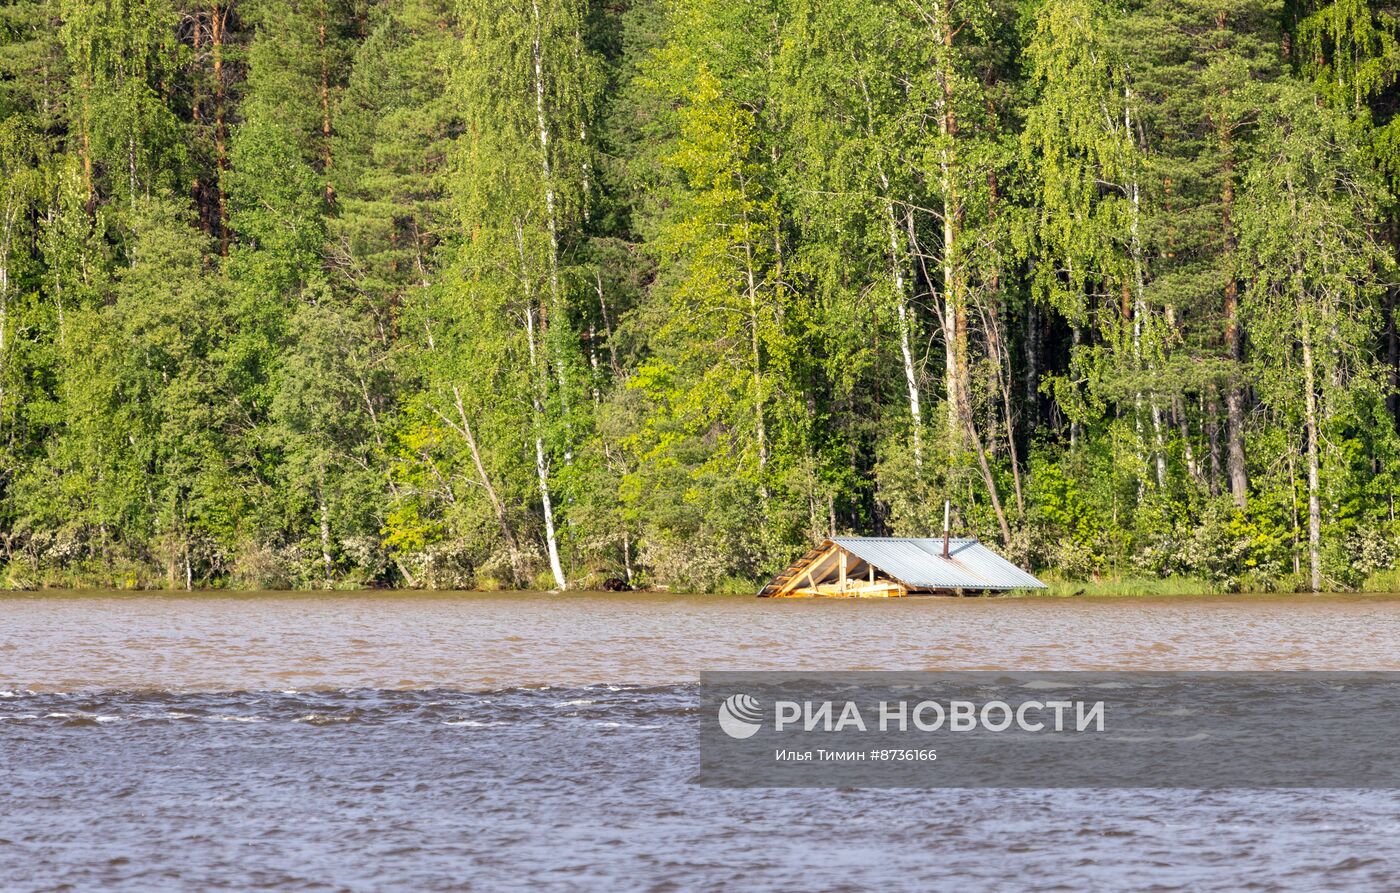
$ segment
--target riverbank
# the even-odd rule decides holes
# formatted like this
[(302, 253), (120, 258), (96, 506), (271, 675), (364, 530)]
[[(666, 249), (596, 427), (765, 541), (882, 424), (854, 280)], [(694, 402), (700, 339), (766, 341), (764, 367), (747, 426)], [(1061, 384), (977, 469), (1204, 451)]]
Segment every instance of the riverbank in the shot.
[[(1104, 577), (1090, 580), (1065, 579), (1045, 570), (1036, 574), (1049, 588), (1042, 590), (1015, 590), (976, 598), (1028, 600), (1078, 598), (1157, 598), (1244, 595), (1264, 595), (1273, 597), (1374, 594), (1400, 596), (1400, 572), (1386, 572), (1372, 575), (1358, 589), (1326, 588), (1316, 593), (1307, 590), (1305, 580), (1290, 581), (1267, 590), (1249, 591), (1232, 590), (1220, 584), (1193, 578)], [(85, 592), (184, 595), (302, 594), (343, 595), (383, 593), (462, 594), (485, 594), (535, 591), (559, 595), (558, 589), (512, 590), (496, 587), (473, 589), (390, 589), (365, 585), (358, 581), (337, 581), (328, 586), (315, 586), (260, 589), (224, 585), (184, 587), (164, 580), (132, 577), (121, 579), (82, 576), (18, 581), (0, 574), (0, 597), (12, 593), (53, 594)], [(641, 595), (676, 595), (728, 599), (754, 598), (762, 584), (733, 580), (710, 592), (696, 592), (664, 587), (622, 590)], [(569, 589), (569, 593), (617, 594), (598, 588)], [(914, 599), (938, 599), (944, 596), (910, 596)], [(884, 601), (880, 599), (861, 599), (857, 601)]]
[(1126, 576), (1110, 576), (1087, 580), (1062, 579), (1050, 571), (1041, 571), (1037, 576), (1049, 586), (1046, 590), (1012, 592), (1000, 597), (1029, 598), (1103, 597), (1107, 598), (1196, 596), (1261, 594), (1273, 596), (1302, 596), (1314, 598), (1320, 595), (1400, 594), (1400, 572), (1388, 571), (1372, 574), (1357, 589), (1324, 586), (1322, 592), (1310, 592), (1305, 577), (1285, 578), (1266, 590), (1257, 592), (1230, 589), (1219, 583), (1196, 578), (1182, 577), (1159, 578)]

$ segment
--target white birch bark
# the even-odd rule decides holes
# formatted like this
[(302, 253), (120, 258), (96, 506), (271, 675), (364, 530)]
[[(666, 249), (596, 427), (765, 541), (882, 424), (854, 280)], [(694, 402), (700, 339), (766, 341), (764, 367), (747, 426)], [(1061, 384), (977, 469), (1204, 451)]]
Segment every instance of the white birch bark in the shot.
[(1311, 335), (1311, 320), (1305, 317), (1302, 321), (1301, 334), (1303, 359), (1305, 418), (1307, 438), (1308, 528), (1310, 579), (1311, 591), (1318, 592), (1321, 588), (1320, 543), (1320, 508), (1318, 426), (1313, 347)]
[(318, 473), (317, 494), (319, 517), (319, 530), (322, 560), (324, 571), (324, 584), (327, 589), (331, 588), (333, 573), (333, 563), (331, 553), (331, 539), (328, 504), (325, 497), (324, 482), (324, 468)]
[[(744, 237), (744, 270), (749, 310), (750, 343), (753, 366), (755, 424), (760, 474), (760, 492), (765, 501), (769, 495), (766, 481), (763, 475), (766, 471), (769, 458), (766, 427), (765, 386), (762, 364), (759, 299), (753, 246), (749, 238), (750, 232), (748, 213), (745, 209), (742, 218)], [(741, 178), (741, 193), (746, 195), (748, 186)]]
[[(543, 47), (543, 28), (539, 0), (532, 0), (531, 5), (534, 19), (535, 31), (532, 45), (537, 133), (540, 150), (541, 179), (545, 197), (546, 222), (549, 242), (548, 260), (552, 319), (558, 324), (565, 319), (559, 272), (559, 227), (553, 165), (550, 154), (550, 135), (548, 126), (545, 93)], [(555, 357), (555, 372), (559, 382), (561, 406), (567, 417), (568, 409), (568, 385), (566, 364), (562, 355)]]
[[(560, 561), (549, 480), (549, 468), (544, 449), (543, 434), (546, 418), (544, 395), (547, 377), (540, 367), (541, 361), (535, 322), (535, 300), (527, 278), (525, 286), (525, 301), (524, 314), (532, 384), (532, 405), (534, 417), (534, 446), (547, 551), (551, 569), (557, 588), (561, 590), (567, 589), (567, 581)], [(523, 226), (518, 220), (516, 226), (517, 243), (523, 272), (525, 271), (525, 256)]]
[(0, 422), (3, 422), (5, 399), (5, 366), (8, 344), (7, 339), (9, 288), (9, 261), (14, 223), (13, 204), (12, 196), (7, 196), (7, 203), (3, 220), (0, 224)]
[[(912, 426), (912, 448), (917, 468), (922, 468), (922, 419), (921, 398), (912, 348), (912, 327), (908, 305), (904, 270), (900, 259), (898, 225), (892, 200), (886, 200), (886, 209), (889, 232), (892, 283), (895, 291), (898, 327)], [(889, 183), (882, 170), (879, 176), (888, 195)]]
[[(911, 446), (917, 468), (922, 469), (922, 420), (921, 397), (911, 343), (912, 332), (904, 269), (899, 250), (900, 232), (889, 180), (882, 164), (877, 164), (877, 172), (885, 198), (885, 209), (889, 234), (889, 257), (892, 284), (894, 291), (900, 344), (905, 376), (912, 428)], [(866, 132), (871, 141), (875, 139), (873, 105), (863, 77), (860, 82), (867, 113)], [(915, 252), (914, 232), (911, 218), (909, 229), (910, 250)]]
[[(1130, 245), (1134, 274), (1134, 313), (1133, 336), (1134, 361), (1138, 370), (1152, 369), (1154, 365), (1150, 359), (1144, 364), (1142, 345), (1142, 326), (1147, 313), (1145, 294), (1145, 273), (1140, 231), (1141, 203), (1139, 183), (1135, 175), (1129, 186), (1129, 197), (1132, 210), (1130, 218)], [(1148, 397), (1150, 417), (1153, 425), (1155, 473), (1158, 488), (1165, 488), (1167, 471), (1162, 426), (1162, 415), (1155, 394)], [(1127, 138), (1132, 139), (1131, 88), (1124, 85), (1124, 124)], [(1142, 438), (1141, 410), (1143, 396), (1140, 388), (1136, 395), (1136, 424), (1140, 442)]]

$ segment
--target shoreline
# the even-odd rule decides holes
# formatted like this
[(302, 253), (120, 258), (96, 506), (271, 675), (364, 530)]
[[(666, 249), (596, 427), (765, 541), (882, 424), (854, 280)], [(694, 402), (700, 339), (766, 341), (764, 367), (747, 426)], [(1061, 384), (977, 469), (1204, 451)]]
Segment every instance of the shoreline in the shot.
[(641, 588), (632, 590), (571, 589), (566, 591), (538, 589), (400, 589), (378, 588), (289, 589), (235, 589), (212, 587), (186, 589), (88, 586), (65, 587), (57, 586), (20, 589), (0, 588), (0, 601), (33, 599), (130, 598), (156, 597), (183, 600), (309, 598), (320, 600), (375, 598), (413, 600), (500, 599), (548, 597), (562, 600), (593, 599), (613, 601), (644, 600), (749, 601), (774, 604), (824, 604), (847, 603), (880, 604), (929, 602), (942, 603), (1065, 601), (1206, 601), (1257, 600), (1313, 602), (1364, 599), (1400, 599), (1400, 591), (1389, 589), (1328, 590), (1318, 592), (1254, 590), (1231, 592), (1171, 580), (1157, 581), (1129, 580), (1122, 581), (1080, 582), (1052, 581), (1046, 590), (1021, 590), (961, 596), (939, 595), (912, 595), (900, 598), (817, 597), (760, 599), (753, 593), (725, 592), (699, 592)]

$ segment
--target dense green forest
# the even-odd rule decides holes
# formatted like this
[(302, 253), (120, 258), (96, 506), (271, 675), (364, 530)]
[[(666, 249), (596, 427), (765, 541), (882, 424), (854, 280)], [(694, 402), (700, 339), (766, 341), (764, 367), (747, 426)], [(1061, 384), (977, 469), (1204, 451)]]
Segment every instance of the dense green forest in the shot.
[(955, 525), (1062, 579), (1189, 577), (1210, 588), (1329, 589), (1400, 580), (1397, 252), (1400, 248), (1400, 9), (1364, 0), (1290, 4), (1242, 0), (2, 0), (0, 41), (0, 585), (588, 587), (608, 578), (687, 589), (744, 589), (828, 533), (935, 535), (950, 498)]

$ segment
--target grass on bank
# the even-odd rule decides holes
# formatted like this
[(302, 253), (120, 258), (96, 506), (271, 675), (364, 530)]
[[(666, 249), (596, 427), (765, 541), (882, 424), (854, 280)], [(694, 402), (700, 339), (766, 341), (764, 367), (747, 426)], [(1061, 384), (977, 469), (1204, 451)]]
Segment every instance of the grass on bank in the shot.
[(1091, 580), (1073, 580), (1060, 577), (1052, 573), (1040, 573), (1038, 577), (1050, 587), (1045, 590), (1017, 590), (1007, 593), (1002, 597), (1025, 598), (1044, 598), (1086, 596), (1095, 597), (1172, 596), (1191, 596), (1221, 594), (1226, 590), (1205, 580), (1183, 577), (1161, 578), (1139, 577), (1103, 577)]
[[(1159, 578), (1131, 576), (1107, 576), (1089, 580), (1068, 579), (1051, 572), (1039, 572), (1038, 577), (1050, 587), (1045, 590), (1019, 590), (1007, 593), (1003, 597), (1021, 598), (1092, 597), (1160, 597), (1222, 595), (1235, 593), (1286, 594), (1311, 595), (1306, 575), (1290, 576), (1255, 585), (1229, 586), (1203, 579), (1186, 577)], [(1400, 569), (1372, 573), (1360, 586), (1353, 589), (1337, 585), (1335, 581), (1324, 581), (1323, 592), (1336, 594), (1345, 592), (1400, 594)]]

